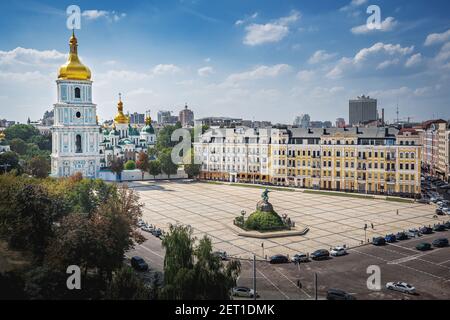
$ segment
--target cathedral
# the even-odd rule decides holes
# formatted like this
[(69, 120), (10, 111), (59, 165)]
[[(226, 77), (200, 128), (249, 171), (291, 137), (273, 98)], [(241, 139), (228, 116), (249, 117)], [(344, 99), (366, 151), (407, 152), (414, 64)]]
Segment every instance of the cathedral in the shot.
[(52, 132), (51, 177), (67, 177), (79, 172), (85, 177), (92, 178), (98, 178), (101, 169), (109, 167), (111, 160), (115, 158), (120, 158), (124, 160), (136, 160), (138, 154), (142, 151), (147, 152), (148, 148), (155, 144), (156, 136), (149, 115), (146, 119), (146, 125), (141, 129), (131, 126), (129, 119), (123, 112), (123, 103), (119, 97), (118, 112), (111, 127), (101, 127), (98, 123), (96, 105), (92, 101), (92, 90), (91, 71), (87, 66), (83, 65), (78, 56), (78, 42), (73, 31), (69, 44), (70, 50), (68, 60), (58, 71), (57, 88), (57, 101), (54, 105), (54, 123)]

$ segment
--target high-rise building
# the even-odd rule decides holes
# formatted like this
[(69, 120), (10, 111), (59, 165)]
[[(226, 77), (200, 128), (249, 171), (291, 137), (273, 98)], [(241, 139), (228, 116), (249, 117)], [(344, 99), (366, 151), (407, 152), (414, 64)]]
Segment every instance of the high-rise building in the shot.
[(363, 95), (358, 97), (354, 100), (349, 100), (349, 124), (353, 126), (358, 124), (376, 120), (378, 119), (377, 106), (377, 100), (373, 99), (368, 96)]
[(142, 113), (133, 112), (135, 113), (130, 114), (130, 123), (133, 124), (141, 125), (145, 124), (145, 114), (140, 114)]
[(301, 115), (296, 117), (294, 121), (293, 125), (300, 128), (306, 128), (310, 127), (310, 123), (311, 119), (309, 115), (307, 114), (303, 114)]
[(187, 104), (184, 109), (179, 112), (179, 120), (183, 128), (191, 126), (193, 126), (194, 122), (194, 114), (192, 110), (188, 109), (188, 108)]
[(178, 118), (177, 116), (173, 116), (171, 111), (167, 111), (161, 110), (162, 111), (158, 111), (157, 117), (158, 121), (158, 124), (163, 125), (172, 125), (177, 123), (179, 119)]

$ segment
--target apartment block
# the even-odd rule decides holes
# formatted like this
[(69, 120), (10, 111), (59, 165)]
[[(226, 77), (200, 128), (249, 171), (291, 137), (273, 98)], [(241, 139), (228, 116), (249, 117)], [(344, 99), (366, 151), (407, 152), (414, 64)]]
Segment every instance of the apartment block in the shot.
[(394, 128), (356, 128), (335, 128), (315, 129), (311, 128), (261, 129), (236, 128), (210, 130), (203, 134), (198, 142), (194, 144), (195, 153), (203, 160), (201, 175), (202, 179), (238, 182), (261, 183), (309, 188), (383, 194), (420, 194), (420, 161), (421, 149), (419, 135), (413, 132), (400, 131)]

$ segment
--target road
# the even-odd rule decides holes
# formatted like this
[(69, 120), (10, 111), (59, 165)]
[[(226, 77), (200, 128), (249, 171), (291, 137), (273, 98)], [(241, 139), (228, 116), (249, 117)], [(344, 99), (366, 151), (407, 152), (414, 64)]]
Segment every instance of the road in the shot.
[[(427, 252), (419, 252), (414, 248), (418, 243), (425, 242), (431, 243), (434, 239), (450, 236), (450, 231), (445, 231), (380, 247), (369, 245), (350, 249), (347, 256), (332, 258), (325, 261), (314, 261), (298, 265), (291, 264), (272, 265), (265, 261), (257, 261), (257, 290), (260, 295), (260, 299), (314, 299), (314, 273), (318, 275), (318, 298), (323, 299), (326, 295), (327, 288), (336, 288), (344, 290), (352, 294), (358, 299), (450, 299), (450, 247), (442, 248), (436, 248)], [(142, 256), (149, 264), (151, 269), (155, 271), (163, 271), (164, 251), (161, 245), (161, 240), (146, 233), (147, 241), (126, 254), (129, 258), (134, 255)], [(418, 294), (413, 296), (387, 290), (383, 287), (389, 281), (404, 281), (416, 286)], [(381, 284), (383, 288), (379, 291), (372, 291), (368, 289), (366, 283), (369, 276), (367, 268), (374, 265), (379, 266), (381, 273)], [(238, 281), (238, 285), (252, 287), (253, 272), (251, 260), (241, 260), (242, 271)], [(299, 280), (301, 284), (301, 288), (296, 287)]]

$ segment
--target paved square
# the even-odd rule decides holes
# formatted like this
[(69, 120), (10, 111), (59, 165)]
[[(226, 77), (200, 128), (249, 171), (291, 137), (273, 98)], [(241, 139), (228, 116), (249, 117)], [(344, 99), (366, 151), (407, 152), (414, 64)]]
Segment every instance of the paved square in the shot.
[[(256, 203), (260, 198), (262, 189), (204, 183), (170, 182), (134, 182), (129, 185), (136, 189), (141, 197), (141, 201), (145, 203), (143, 219), (147, 222), (166, 230), (169, 223), (179, 223), (191, 225), (194, 230), (194, 235), (199, 238), (206, 234), (212, 239), (215, 249), (225, 250), (228, 254), (246, 258), (253, 253), (260, 257), (281, 253), (291, 255), (300, 252), (310, 252), (322, 248), (328, 249), (337, 245), (358, 246), (365, 237), (363, 226), (367, 223), (369, 227), (366, 234), (367, 238), (419, 227), (423, 225), (432, 225), (440, 221), (434, 217), (434, 206), (378, 200), (341, 197), (307, 193), (297, 190), (293, 192), (283, 191), (272, 191), (269, 196), (274, 208), (280, 215), (286, 213), (295, 223), (310, 227), (309, 232), (304, 236), (268, 239), (258, 239), (239, 237), (232, 220), (244, 210), (249, 214), (255, 210)], [(374, 230), (369, 226), (374, 223)], [(264, 253), (262, 246), (264, 242)]]

